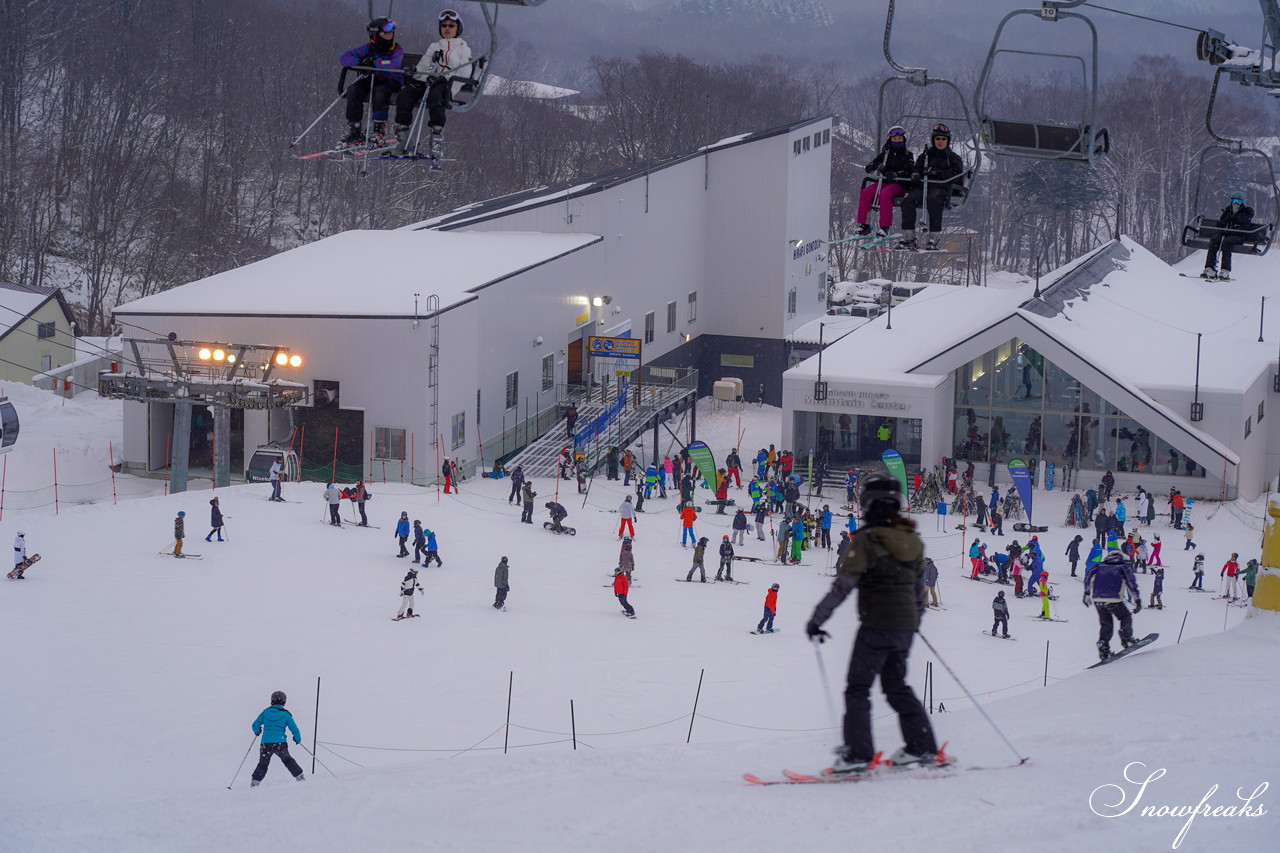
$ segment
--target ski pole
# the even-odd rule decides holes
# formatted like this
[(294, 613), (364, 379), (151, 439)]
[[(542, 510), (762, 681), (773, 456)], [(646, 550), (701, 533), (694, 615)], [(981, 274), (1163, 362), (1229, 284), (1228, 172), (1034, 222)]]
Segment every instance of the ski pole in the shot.
[(227, 787), (228, 790), (232, 789), (233, 784), (242, 768), (259, 736), (255, 734), (247, 751), (230, 783)]
[(971, 701), (1004, 742), (1019, 760), (1019, 765), (1028, 762), (1030, 757), (1022, 757), (1018, 751), (1011, 743), (970, 691), (966, 688), (952, 669), (938, 653), (934, 647), (917, 628), (917, 633), (931, 652), (945, 668), (948, 673)]
[(829, 681), (821, 653), (820, 649), (821, 641), (817, 638), (812, 638), (811, 641), (814, 648), (825, 700), (829, 714), (833, 723), (833, 728), (839, 729), (840, 725), (831, 696)]

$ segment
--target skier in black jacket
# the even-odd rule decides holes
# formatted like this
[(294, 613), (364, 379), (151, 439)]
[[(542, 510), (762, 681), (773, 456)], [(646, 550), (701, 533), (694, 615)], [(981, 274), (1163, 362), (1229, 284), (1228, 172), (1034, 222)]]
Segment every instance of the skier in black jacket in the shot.
[[(913, 188), (907, 192), (901, 204), (904, 238), (897, 246), (901, 249), (914, 250), (918, 248), (915, 234), (917, 211), (922, 203), (926, 206), (929, 220), (929, 237), (924, 248), (935, 251), (939, 246), (938, 234), (942, 231), (942, 210), (959, 184), (959, 178), (965, 171), (963, 160), (950, 148), (951, 132), (944, 123), (933, 127), (930, 145), (917, 158), (912, 176)], [(927, 195), (923, 182), (927, 178)]]
[(866, 185), (860, 192), (857, 213), (858, 229), (854, 232), (858, 236), (869, 236), (872, 228), (868, 223), (872, 203), (879, 193), (879, 232), (884, 235), (892, 224), (893, 210), (892, 202), (895, 197), (903, 195), (906, 191), (904, 185), (913, 171), (912, 155), (907, 147), (907, 133), (901, 126), (893, 126), (887, 133), (885, 142), (877, 157), (865, 166), (868, 175), (880, 179)]
[[(1229, 281), (1232, 267), (1232, 249), (1252, 238), (1257, 228), (1253, 223), (1254, 210), (1244, 203), (1243, 194), (1236, 193), (1231, 196), (1228, 206), (1223, 209), (1211, 238), (1202, 278), (1213, 280)], [(1218, 261), (1219, 252), (1221, 256), (1221, 272), (1219, 272)]]

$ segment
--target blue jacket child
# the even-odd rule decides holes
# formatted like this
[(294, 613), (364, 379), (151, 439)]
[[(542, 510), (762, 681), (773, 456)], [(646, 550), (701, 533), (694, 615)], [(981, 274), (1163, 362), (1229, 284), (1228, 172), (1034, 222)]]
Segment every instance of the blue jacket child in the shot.
[(292, 734), (295, 743), (301, 744), (300, 732), (290, 712), (284, 708), (287, 696), (281, 691), (274, 691), (271, 696), (271, 705), (262, 711), (254, 721), (252, 727), (254, 734), (261, 736), (259, 761), (251, 777), (251, 787), (256, 787), (266, 775), (271, 757), (277, 754), (296, 781), (303, 781), (304, 777), (302, 769), (290, 755), (287, 747), (286, 730)]

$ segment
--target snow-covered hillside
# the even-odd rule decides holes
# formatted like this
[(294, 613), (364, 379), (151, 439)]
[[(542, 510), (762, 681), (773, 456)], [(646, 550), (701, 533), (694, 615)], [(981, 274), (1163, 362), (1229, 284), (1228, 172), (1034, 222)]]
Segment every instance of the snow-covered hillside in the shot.
[[(828, 585), (829, 553), (811, 550), (802, 567), (740, 562), (734, 572), (746, 585), (675, 583), (689, 569), (671, 499), (649, 501), (637, 526), (634, 621), (623, 618), (608, 586), (617, 555), (618, 484), (597, 479), (586, 502), (560, 485), (577, 537), (560, 537), (518, 522), (506, 481), (472, 480), (455, 497), (393, 483), (372, 485), (371, 529), (327, 526), (318, 483), (286, 485), (288, 503), (268, 505), (262, 484), (218, 490), (230, 541), (206, 543), (207, 490), (22, 517), (30, 548), (45, 555), (22, 582), (0, 583), (0, 674), (7, 724), (0, 732), (0, 851), (343, 851), (403, 848), (449, 851), (680, 851), (892, 848), (899, 851), (1135, 851), (1169, 849), (1186, 819), (1111, 814), (1128, 764), (1131, 779), (1167, 770), (1143, 792), (1141, 806), (1184, 806), (1231, 805), (1275, 774), (1279, 624), (1186, 590), (1191, 560), (1166, 526), (1166, 609), (1137, 614), (1138, 630), (1162, 634), (1156, 646), (1093, 672), (1096, 623), (1059, 556), (1074, 531), (1057, 527), (1042, 535), (1066, 623), (1034, 622), (1035, 603), (1012, 601), (1014, 643), (986, 637), (993, 587), (961, 578), (962, 533), (921, 520), (946, 610), (929, 614), (922, 629), (1030, 765), (1016, 769), (837, 786), (754, 788), (740, 774), (820, 769), (838, 742), (803, 624)], [(320, 677), (318, 768), (295, 746), (309, 779), (297, 785), (277, 762), (260, 788), (249, 789), (251, 723), (276, 688), (286, 690), (309, 749), (316, 730), (316, 679)], [(940, 737), (965, 765), (1004, 765), (1016, 759), (935, 661), (933, 718)], [(421, 619), (393, 622), (407, 560), (397, 558), (391, 526), (402, 509), (438, 533), (444, 566), (422, 570)], [(1205, 510), (1198, 537), (1214, 578), (1229, 550), (1256, 557), (1262, 508), (1240, 504)], [(1196, 817), (1178, 850), (1273, 850), (1274, 818)], [(778, 410), (714, 413), (703, 404), (698, 432), (722, 456), (742, 429), (747, 452), (778, 441)], [(857, 615), (849, 601), (828, 625), (834, 639), (821, 650), (837, 701)], [(781, 583), (779, 635), (751, 635), (771, 582)], [(189, 561), (163, 556), (177, 510), (187, 511)], [(509, 610), (493, 611), (493, 568), (504, 554), (511, 562)], [(877, 697), (877, 745), (890, 751), (900, 744), (894, 719)], [(710, 512), (699, 521), (699, 533), (718, 541), (730, 519)], [(919, 690), (932, 655), (917, 643), (909, 678)], [(1036, 497), (1043, 519), (1063, 517), (1060, 492)], [(740, 553), (764, 557), (770, 549), (751, 536)], [(538, 522), (556, 483), (540, 481)], [(6, 516), (0, 538), (17, 530)]]

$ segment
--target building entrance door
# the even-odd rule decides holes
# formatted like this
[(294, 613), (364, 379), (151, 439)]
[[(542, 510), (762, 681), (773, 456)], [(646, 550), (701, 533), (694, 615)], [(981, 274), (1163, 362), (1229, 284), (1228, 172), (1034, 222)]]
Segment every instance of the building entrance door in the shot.
[(569, 342), (567, 350), (567, 373), (566, 382), (570, 385), (583, 385), (583, 341), (579, 338)]

